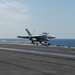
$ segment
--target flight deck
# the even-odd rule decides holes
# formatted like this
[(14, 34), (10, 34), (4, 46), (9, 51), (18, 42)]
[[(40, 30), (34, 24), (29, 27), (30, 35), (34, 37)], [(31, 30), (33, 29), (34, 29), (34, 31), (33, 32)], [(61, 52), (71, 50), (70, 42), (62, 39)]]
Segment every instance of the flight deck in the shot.
[(0, 75), (75, 75), (75, 49), (69, 48), (54, 47), (52, 46), (38, 46), (29, 44), (15, 43), (0, 43)]

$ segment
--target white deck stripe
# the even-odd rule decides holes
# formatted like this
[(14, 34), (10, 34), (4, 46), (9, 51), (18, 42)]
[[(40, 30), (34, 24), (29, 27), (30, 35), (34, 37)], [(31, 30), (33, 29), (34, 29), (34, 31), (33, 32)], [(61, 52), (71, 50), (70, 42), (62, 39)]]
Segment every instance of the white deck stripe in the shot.
[(40, 51), (28, 50), (24, 49), (26, 50), (20, 49), (8, 48), (0, 47), (0, 50), (9, 51), (20, 52), (33, 54), (39, 55), (50, 56), (51, 56), (64, 57), (64, 58), (75, 59), (75, 55), (70, 54), (58, 53), (50, 52), (44, 51)]

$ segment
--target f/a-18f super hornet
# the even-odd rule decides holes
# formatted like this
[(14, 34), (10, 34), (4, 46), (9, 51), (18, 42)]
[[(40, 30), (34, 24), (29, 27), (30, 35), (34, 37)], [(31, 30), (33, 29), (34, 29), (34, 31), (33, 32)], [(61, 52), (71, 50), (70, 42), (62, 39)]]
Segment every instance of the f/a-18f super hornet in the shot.
[[(51, 35), (48, 34), (50, 33), (43, 32), (42, 34), (38, 35), (33, 35), (30, 33), (28, 29), (24, 29), (27, 31), (28, 35), (29, 36), (16, 36), (19, 38), (26, 38), (30, 40), (33, 45), (36, 43), (34, 42), (39, 42), (41, 45), (43, 41), (46, 45), (50, 45), (51, 43), (50, 44), (49, 39), (55, 38), (55, 36)], [(38, 43), (37, 44), (38, 46)]]

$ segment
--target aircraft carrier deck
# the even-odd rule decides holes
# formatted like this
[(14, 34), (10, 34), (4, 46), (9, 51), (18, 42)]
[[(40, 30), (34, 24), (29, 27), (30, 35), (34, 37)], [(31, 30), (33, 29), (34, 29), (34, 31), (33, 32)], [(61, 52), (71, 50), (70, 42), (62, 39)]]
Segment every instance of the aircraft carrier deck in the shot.
[(0, 46), (0, 75), (75, 75), (75, 49), (69, 48), (54, 47), (52, 46), (35, 46), (28, 44), (14, 43), (16, 44), (10, 43), (2, 43), (1, 41)]

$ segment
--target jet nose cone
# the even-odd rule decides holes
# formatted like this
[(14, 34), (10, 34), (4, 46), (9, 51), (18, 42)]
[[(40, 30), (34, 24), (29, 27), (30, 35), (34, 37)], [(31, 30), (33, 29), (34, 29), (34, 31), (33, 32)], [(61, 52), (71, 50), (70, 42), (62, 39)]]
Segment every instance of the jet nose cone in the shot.
[(57, 38), (53, 35), (51, 35), (52, 38)]

